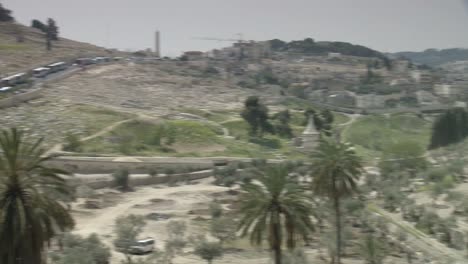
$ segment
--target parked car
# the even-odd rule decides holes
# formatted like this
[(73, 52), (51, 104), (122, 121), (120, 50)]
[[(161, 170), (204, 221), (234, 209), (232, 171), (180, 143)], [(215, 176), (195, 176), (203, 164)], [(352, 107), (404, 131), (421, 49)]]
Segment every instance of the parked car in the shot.
[(134, 254), (143, 254), (152, 252), (154, 249), (155, 240), (152, 238), (147, 238), (145, 239), (137, 240), (134, 245), (130, 247), (129, 252), (129, 253)]

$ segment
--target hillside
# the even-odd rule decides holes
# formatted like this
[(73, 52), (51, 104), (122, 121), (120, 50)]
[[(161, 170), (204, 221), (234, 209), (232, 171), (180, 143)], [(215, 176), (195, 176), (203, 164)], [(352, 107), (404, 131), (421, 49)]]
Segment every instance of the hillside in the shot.
[(403, 57), (407, 58), (416, 63), (421, 64), (425, 64), (431, 66), (438, 66), (446, 63), (465, 60), (468, 60), (468, 49), (456, 48), (449, 49), (444, 49), (440, 50), (436, 49), (428, 49), (424, 51), (420, 52), (400, 52), (389, 54), (393, 57)]
[[(45, 38), (43, 33), (38, 30), (18, 24), (4, 22), (0, 22), (0, 76), (6, 75), (26, 70), (45, 64), (60, 60), (76, 57), (107, 54), (106, 49), (89, 44), (62, 38), (58, 41), (53, 41), (53, 50), (47, 51), (45, 45)], [(24, 42), (18, 44), (17, 39), (18, 36), (23, 36)]]
[(320, 41), (317, 42), (310, 38), (305, 38), (307, 39), (302, 40), (287, 42), (278, 39), (274, 39), (269, 41), (272, 49), (275, 51), (284, 52), (295, 52), (309, 54), (319, 55), (328, 54), (329, 52), (338, 53), (345, 55), (355, 56), (360, 57), (371, 57), (384, 58), (385, 55), (377, 51), (364, 46), (351, 44), (346, 42)]

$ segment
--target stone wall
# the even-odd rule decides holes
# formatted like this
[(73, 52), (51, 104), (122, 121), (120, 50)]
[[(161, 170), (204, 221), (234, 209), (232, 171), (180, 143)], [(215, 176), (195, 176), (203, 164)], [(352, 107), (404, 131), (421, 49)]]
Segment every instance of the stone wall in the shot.
[[(213, 175), (212, 170), (205, 170), (189, 173), (177, 174), (152, 176), (134, 177), (130, 176), (129, 182), (130, 186), (139, 186), (159, 184), (178, 181), (188, 181), (200, 179), (209, 177)], [(115, 187), (113, 180), (110, 176), (105, 178), (97, 179), (88, 181), (83, 179), (83, 181), (86, 185), (93, 189), (107, 188), (111, 187)]]
[(160, 169), (170, 168), (176, 170), (188, 167), (195, 170), (210, 169), (214, 166), (213, 162), (209, 160), (205, 161), (191, 162), (192, 161), (182, 162), (171, 162), (170, 160), (164, 161), (154, 162), (147, 161), (143, 162), (119, 161), (96, 159), (88, 159), (61, 158), (48, 161), (48, 165), (74, 173), (92, 174), (105, 173), (112, 173), (119, 169), (125, 168), (129, 170), (129, 172), (135, 174), (146, 173), (151, 169), (162, 170)]

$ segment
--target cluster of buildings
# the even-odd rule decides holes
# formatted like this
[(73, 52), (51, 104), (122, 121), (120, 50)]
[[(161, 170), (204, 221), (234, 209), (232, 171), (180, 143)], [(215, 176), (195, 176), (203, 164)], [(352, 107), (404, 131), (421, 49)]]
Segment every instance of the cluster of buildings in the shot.
[(239, 41), (231, 46), (220, 49), (215, 49), (207, 52), (195, 51), (190, 51), (184, 52), (182, 56), (187, 60), (192, 61), (208, 59), (219, 60), (240, 60), (245, 58), (252, 59), (259, 59), (269, 57), (271, 54), (271, 49), (268, 41), (263, 41), (259, 42), (253, 41)]
[(363, 92), (358, 89), (361, 84), (356, 80), (355, 76), (346, 77), (342, 75), (337, 77), (334, 81), (342, 79), (342, 83), (349, 83), (346, 88), (334, 86), (333, 88), (328, 87), (316, 89), (312, 89), (309, 94), (309, 98), (315, 101), (342, 107), (351, 107), (363, 109), (368, 109), (389, 108), (401, 106), (419, 106), (460, 104), (460, 102), (468, 98), (467, 88), (468, 86), (468, 77), (454, 76), (439, 71), (418, 69), (413, 67), (409, 68), (409, 62), (404, 60), (396, 60), (393, 65), (391, 73), (382, 77), (382, 82), (370, 85), (377, 88), (379, 92)]

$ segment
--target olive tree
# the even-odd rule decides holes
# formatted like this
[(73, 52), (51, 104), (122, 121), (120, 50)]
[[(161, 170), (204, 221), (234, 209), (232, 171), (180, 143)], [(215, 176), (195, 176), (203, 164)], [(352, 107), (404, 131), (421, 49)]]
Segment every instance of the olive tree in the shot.
[(137, 239), (138, 235), (142, 232), (143, 229), (146, 224), (144, 217), (139, 215), (129, 214), (131, 215), (122, 216), (116, 219), (115, 223), (114, 232), (116, 237), (113, 242), (114, 246), (120, 251), (125, 254), (128, 261), (132, 261), (128, 254), (130, 249), (134, 244)]
[(197, 241), (195, 242), (194, 249), (194, 253), (201, 258), (207, 261), (208, 264), (212, 263), (214, 259), (222, 257), (223, 253), (222, 245), (218, 242), (212, 242), (208, 241), (205, 237), (198, 237)]
[(80, 236), (66, 233), (61, 240), (62, 251), (58, 252), (52, 253), (50, 257), (53, 264), (105, 264), (109, 263), (109, 259), (111, 255), (109, 248), (104, 245), (96, 234), (92, 234), (85, 238)]

